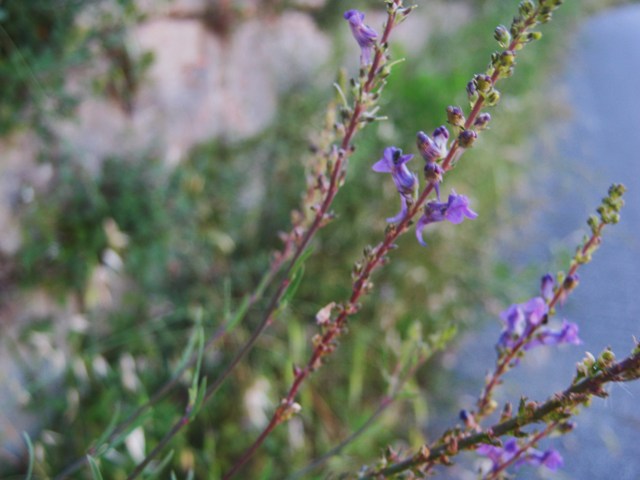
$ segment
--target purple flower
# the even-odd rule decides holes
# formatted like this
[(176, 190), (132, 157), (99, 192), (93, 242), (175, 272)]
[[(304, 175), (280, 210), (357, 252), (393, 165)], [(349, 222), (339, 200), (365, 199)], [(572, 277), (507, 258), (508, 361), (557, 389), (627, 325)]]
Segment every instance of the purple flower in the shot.
[(406, 214), (408, 210), (408, 202), (413, 200), (418, 184), (416, 175), (407, 168), (406, 163), (413, 158), (412, 154), (403, 155), (401, 149), (391, 146), (384, 150), (383, 157), (374, 164), (372, 168), (375, 172), (391, 173), (393, 179), (397, 189), (401, 196), (401, 211), (395, 216), (387, 219), (388, 222), (393, 223), (401, 220)]
[(469, 208), (469, 201), (467, 197), (463, 195), (458, 195), (453, 189), (446, 203), (435, 201), (429, 202), (425, 205), (423, 215), (418, 221), (416, 227), (416, 235), (418, 240), (421, 245), (426, 246), (422, 233), (427, 224), (447, 220), (454, 224), (460, 224), (465, 218), (475, 219), (478, 214)]
[(578, 336), (579, 329), (577, 324), (565, 320), (564, 319), (560, 330), (554, 331), (546, 327), (541, 329), (525, 347), (527, 350), (540, 345), (550, 345), (569, 344), (578, 345), (582, 343), (581, 339)]
[(528, 455), (527, 462), (532, 465), (543, 466), (553, 471), (557, 470), (558, 468), (562, 467), (563, 463), (563, 459), (559, 452), (551, 449), (543, 452), (534, 449), (530, 449)]
[(421, 131), (417, 134), (417, 146), (421, 154), (427, 163), (427, 164), (432, 163), (446, 156), (448, 151), (447, 148), (447, 142), (449, 138), (449, 133), (445, 126), (440, 126), (434, 130), (432, 139), (425, 133)]
[(354, 9), (344, 13), (344, 17), (349, 23), (353, 35), (361, 49), (361, 65), (367, 65), (371, 63), (372, 50), (375, 44), (375, 40), (378, 36), (375, 30), (363, 23), (364, 19), (364, 13)]
[(544, 452), (533, 448), (529, 448), (523, 451), (518, 444), (516, 439), (510, 439), (505, 442), (503, 447), (486, 444), (481, 444), (476, 450), (476, 452), (489, 458), (492, 463), (491, 471), (496, 471), (515, 457), (519, 456), (518, 460), (514, 463), (516, 467), (526, 464), (537, 466), (544, 466), (551, 470), (556, 470), (563, 465), (563, 460), (560, 454), (556, 451), (551, 449)]
[(523, 337), (528, 335), (532, 330), (542, 323), (548, 312), (548, 307), (545, 301), (542, 297), (535, 297), (522, 304), (513, 304), (508, 309), (501, 313), (500, 317), (505, 322), (505, 327), (498, 342), (498, 347), (509, 348), (514, 347), (518, 340)]
[(479, 454), (487, 457), (493, 462), (492, 470), (496, 470), (503, 464), (511, 460), (518, 453), (519, 449), (516, 439), (510, 439), (504, 443), (504, 447), (501, 447), (488, 444), (481, 444), (475, 451)]
[[(512, 348), (524, 337), (529, 336), (532, 332), (543, 324), (548, 313), (548, 305), (543, 297), (535, 297), (524, 303), (512, 305), (500, 315), (505, 325), (497, 344), (498, 348)], [(523, 347), (527, 350), (542, 345), (572, 344), (576, 345), (581, 343), (578, 334), (578, 328), (577, 324), (564, 320), (560, 330), (555, 331), (546, 326), (541, 327), (537, 332)]]

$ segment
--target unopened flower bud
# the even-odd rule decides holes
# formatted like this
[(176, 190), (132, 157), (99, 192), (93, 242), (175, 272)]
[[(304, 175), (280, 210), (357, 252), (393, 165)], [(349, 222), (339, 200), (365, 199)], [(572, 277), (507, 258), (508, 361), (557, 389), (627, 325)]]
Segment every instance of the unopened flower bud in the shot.
[(569, 422), (565, 422), (561, 424), (560, 424), (557, 429), (559, 433), (564, 434), (569, 433), (575, 429), (575, 423)]
[(477, 116), (474, 122), (474, 126), (475, 126), (477, 130), (483, 130), (489, 127), (488, 126), (488, 125), (491, 120), (491, 116), (489, 113), (485, 112), (486, 113), (482, 113)]
[(583, 360), (583, 364), (584, 364), (590, 368), (592, 368), (595, 363), (596, 360), (593, 354), (587, 351), (586, 353), (585, 351), (585, 357)]
[(468, 83), (466, 88), (467, 92), (468, 98), (471, 103), (473, 103), (478, 100), (479, 97), (476, 85), (474, 80), (473, 80), (469, 82)]
[(513, 66), (515, 62), (515, 53), (511, 50), (506, 50), (500, 54), (500, 66), (503, 67), (507, 68)]
[(519, 13), (523, 16), (525, 17), (533, 13), (534, 9), (535, 9), (535, 5), (532, 0), (523, 0), (519, 5)]
[(490, 76), (485, 74), (475, 74), (474, 79), (475, 85), (478, 91), (482, 93), (487, 93), (493, 86), (493, 84)]
[(525, 40), (527, 43), (530, 42), (541, 39), (542, 37), (542, 33), (537, 31), (533, 31), (535, 32), (528, 32), (525, 36)]
[(461, 108), (457, 106), (448, 106), (447, 109), (447, 113), (448, 123), (454, 126), (458, 126), (462, 127), (464, 125), (465, 119), (463, 112)]
[(576, 274), (569, 275), (564, 279), (563, 284), (563, 289), (569, 292), (576, 288), (578, 286), (579, 282), (579, 276), (576, 272)]
[(500, 99), (500, 95), (499, 91), (495, 89), (491, 89), (491, 91), (486, 94), (484, 98), (485, 98), (485, 103), (489, 106), (494, 106), (498, 103)]
[(548, 301), (553, 297), (555, 282), (554, 278), (551, 274), (547, 273), (542, 277), (541, 282), (541, 294), (544, 299)]
[(612, 365), (615, 361), (615, 355), (613, 351), (608, 348), (607, 347), (600, 355), (597, 361), (598, 368), (606, 368)]
[(498, 41), (501, 46), (506, 48), (509, 44), (511, 40), (511, 36), (507, 28), (503, 25), (499, 25), (494, 32), (494, 38)]
[(552, 7), (542, 7), (539, 12), (537, 19), (538, 23), (546, 23), (550, 21), (552, 17)]
[(425, 180), (429, 183), (438, 183), (442, 181), (442, 177), (444, 172), (441, 166), (434, 162), (427, 162), (424, 168), (424, 172)]
[(460, 147), (465, 148), (471, 148), (477, 138), (477, 133), (472, 130), (465, 130), (458, 135), (458, 140)]

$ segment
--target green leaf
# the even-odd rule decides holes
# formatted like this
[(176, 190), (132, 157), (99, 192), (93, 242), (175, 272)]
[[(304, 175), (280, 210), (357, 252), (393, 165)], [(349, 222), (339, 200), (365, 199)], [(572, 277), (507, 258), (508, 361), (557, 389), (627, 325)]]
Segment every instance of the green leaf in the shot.
[(207, 377), (203, 377), (198, 388), (194, 401), (191, 407), (191, 411), (188, 417), (192, 418), (196, 416), (200, 409), (204, 400), (204, 397), (206, 393), (207, 387)]
[(204, 349), (204, 332), (202, 326), (198, 326), (196, 334), (198, 347), (198, 355), (197, 359), (195, 372), (193, 377), (191, 386), (189, 389), (189, 406), (193, 409), (197, 399), (200, 395), (200, 392), (198, 386), (200, 382), (200, 373)]
[(23, 431), (22, 434), (23, 437), (27, 446), (29, 458), (28, 469), (27, 474), (24, 480), (31, 480), (35, 461), (34, 449), (30, 437), (26, 431)]
[[(115, 410), (109, 424), (95, 443), (96, 447), (96, 451), (100, 451), (101, 452), (99, 456), (107, 450), (109, 446), (106, 442), (111, 435), (115, 431), (120, 414), (120, 403), (118, 402), (115, 406)], [(102, 449), (103, 443), (106, 448)]]
[(281, 306), (284, 307), (292, 300), (303, 278), (305, 269), (304, 264), (314, 250), (308, 247), (298, 258), (293, 265), (291, 269), (289, 284), (282, 297), (281, 302)]
[(90, 466), (92, 476), (93, 480), (103, 480), (103, 478), (96, 460), (90, 455), (87, 455), (87, 459)]
[(295, 275), (296, 271), (304, 266), (304, 264), (309, 257), (310, 257), (313, 252), (313, 248), (307, 248), (298, 258), (295, 262), (291, 269), (292, 274), (291, 275), (291, 276)]
[(184, 351), (178, 364), (173, 373), (174, 376), (178, 374), (187, 364), (191, 358), (197, 342), (198, 338), (198, 334), (199, 330), (195, 328), (189, 339), (188, 344)]

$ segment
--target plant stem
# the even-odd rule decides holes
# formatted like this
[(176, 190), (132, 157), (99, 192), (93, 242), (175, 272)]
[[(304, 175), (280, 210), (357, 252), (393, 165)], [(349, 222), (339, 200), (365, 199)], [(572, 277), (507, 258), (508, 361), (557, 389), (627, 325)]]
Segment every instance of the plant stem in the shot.
[[(478, 410), (476, 414), (476, 420), (479, 421), (485, 417), (490, 413), (491, 409), (488, 408), (492, 398), (493, 390), (499, 385), (501, 377), (508, 371), (512, 362), (521, 351), (526, 344), (533, 338), (542, 324), (534, 326), (528, 334), (518, 340), (505, 356), (499, 359), (495, 369), (487, 382), (477, 403)], [(585, 244), (581, 250), (582, 254), (586, 253), (595, 243), (600, 241), (602, 231), (604, 224), (602, 223)], [(566, 289), (564, 285), (559, 285), (548, 305), (550, 312), (564, 296), (569, 293)], [(567, 276), (574, 275), (580, 266), (577, 262), (573, 262), (570, 268)]]
[[(352, 151), (351, 142), (359, 126), (361, 116), (364, 112), (365, 106), (362, 98), (358, 98), (355, 103), (351, 117), (344, 134), (333, 166), (329, 185), (324, 199), (316, 212), (314, 220), (297, 246), (292, 257), (284, 271), (283, 278), (271, 299), (260, 322), (248, 340), (225, 369), (207, 389), (203, 402), (208, 401), (231, 373), (235, 367), (251, 349), (261, 335), (271, 322), (272, 317), (289, 285), (289, 277), (294, 266), (326, 219), (330, 207), (339, 189), (344, 173), (344, 166)], [(381, 49), (377, 49), (363, 88), (364, 95), (370, 93), (375, 86), (384, 54)], [(128, 480), (136, 478), (157, 454), (159, 450), (155, 447), (150, 454), (138, 465), (129, 476)], [(181, 430), (185, 423), (181, 417), (161, 440), (159, 444), (163, 446)], [(256, 445), (249, 448), (245, 454), (251, 455), (280, 421), (272, 421), (256, 441)], [(389, 16), (381, 41), (382, 45), (387, 42), (396, 20), (396, 15), (393, 11)], [(247, 460), (241, 457), (242, 464)], [(400, 4), (400, 0), (396, 0), (396, 4)]]
[[(636, 347), (635, 352), (623, 360), (613, 364), (592, 377), (584, 379), (574, 384), (562, 392), (555, 393), (544, 403), (537, 406), (532, 410), (521, 416), (517, 416), (497, 424), (479, 433), (471, 434), (462, 432), (457, 442), (457, 450), (470, 450), (482, 443), (487, 443), (498, 437), (515, 432), (524, 426), (543, 421), (551, 414), (567, 412), (587, 402), (593, 395), (603, 397), (607, 395), (603, 388), (607, 383), (631, 381), (640, 378), (640, 348)], [(373, 480), (400, 473), (404, 471), (424, 465), (438, 464), (448, 459), (450, 445), (441, 444), (429, 450), (429, 454), (425, 456), (419, 453), (402, 461), (359, 477), (359, 480)]]
[[(227, 480), (233, 476), (246, 462), (269, 434), (284, 420), (283, 416), (293, 404), (299, 390), (305, 379), (321, 365), (323, 357), (333, 352), (335, 339), (344, 331), (348, 317), (354, 314), (359, 310), (358, 301), (365, 291), (369, 278), (375, 269), (383, 263), (382, 259), (388, 254), (398, 237), (408, 229), (411, 221), (422, 208), (428, 197), (435, 188), (436, 183), (428, 183), (416, 201), (408, 210), (405, 216), (395, 227), (388, 230), (382, 243), (376, 247), (353, 284), (351, 296), (336, 318), (329, 326), (318, 342), (306, 366), (298, 371), (288, 393), (274, 413), (270, 421), (263, 431), (222, 479)], [(446, 172), (451, 169), (453, 160), (458, 157), (460, 146), (456, 138), (442, 164), (442, 170)], [(481, 96), (475, 103), (465, 123), (465, 128), (470, 128), (482, 109), (484, 100)], [(525, 22), (520, 33), (524, 32), (527, 28), (534, 24), (539, 9), (536, 9)], [(356, 126), (352, 120), (361, 113), (360, 109), (361, 105), (357, 104), (345, 138), (349, 136), (351, 131)], [(393, 24), (391, 14), (381, 42), (384, 44)], [(371, 73), (378, 71), (372, 67), (364, 88), (370, 88), (375, 78)], [(496, 69), (491, 78), (491, 82), (494, 86), (500, 78), (500, 72)], [(513, 39), (509, 48), (514, 49), (518, 42), (519, 34)], [(378, 62), (381, 51), (377, 49), (373, 64)], [(349, 142), (343, 142), (341, 152), (346, 152)]]

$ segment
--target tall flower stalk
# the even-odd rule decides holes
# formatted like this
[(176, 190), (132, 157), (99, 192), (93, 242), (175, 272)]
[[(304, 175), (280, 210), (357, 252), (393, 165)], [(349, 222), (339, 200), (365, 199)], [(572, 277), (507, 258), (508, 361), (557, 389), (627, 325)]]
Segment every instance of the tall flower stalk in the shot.
[[(293, 250), (287, 265), (283, 271), (281, 280), (266, 307), (260, 322), (247, 341), (239, 350), (221, 374), (201, 394), (200, 404), (206, 403), (215, 393), (241, 360), (252, 348), (259, 337), (273, 320), (273, 315), (292, 283), (298, 261), (306, 250), (318, 230), (329, 222), (333, 217), (330, 207), (346, 177), (348, 160), (353, 151), (352, 140), (357, 131), (376, 118), (376, 105), (392, 66), (388, 62), (388, 41), (394, 27), (408, 16), (412, 8), (404, 8), (401, 0), (387, 0), (388, 16), (379, 44), (367, 46), (376, 49), (371, 62), (363, 62), (359, 79), (354, 85), (355, 99), (352, 106), (344, 104), (340, 110), (344, 122), (338, 122), (334, 127), (341, 139), (338, 145), (333, 145), (325, 153), (327, 171), (318, 175), (316, 184), (321, 198), (319, 202), (313, 206), (314, 214), (310, 223), (302, 232), (295, 228), (285, 238), (285, 252), (289, 253), (287, 247)], [(175, 435), (187, 425), (198, 411), (191, 402), (187, 407), (184, 414), (127, 478), (132, 479), (140, 475), (152, 459), (158, 455)], [(363, 47), (357, 34), (354, 30), (357, 42)], [(287, 416), (292, 412), (287, 409)]]
[[(414, 183), (413, 178), (403, 167), (407, 160), (397, 148), (391, 147), (375, 165), (378, 170), (390, 171), (403, 201), (402, 217), (387, 228), (384, 239), (376, 247), (365, 247), (363, 260), (356, 262), (352, 274), (353, 280), (351, 296), (345, 302), (332, 304), (323, 310), (322, 320), (318, 322), (321, 330), (312, 338), (313, 350), (304, 367), (295, 367), (293, 382), (266, 426), (259, 435), (224, 476), (225, 480), (233, 477), (255, 452), (276, 427), (298, 413), (301, 407), (295, 400), (304, 381), (323, 364), (326, 358), (334, 352), (338, 338), (345, 333), (348, 319), (359, 311), (361, 297), (374, 289), (370, 279), (373, 272), (389, 260), (388, 254), (400, 236), (408, 230), (413, 218), (422, 212), (427, 219), (420, 227), (437, 220), (448, 219), (456, 224), (464, 217), (473, 218), (477, 214), (468, 208), (468, 201), (453, 192), (449, 202), (444, 205), (434, 202), (427, 203), (427, 199), (434, 191), (439, 195), (439, 186), (445, 173), (449, 171), (467, 149), (472, 147), (480, 131), (484, 129), (491, 118), (486, 115), (481, 116), (483, 107), (496, 105), (501, 97), (495, 86), (500, 79), (512, 75), (515, 66), (516, 52), (529, 42), (541, 37), (538, 33), (529, 31), (536, 25), (548, 21), (552, 12), (559, 4), (558, 0), (540, 1), (538, 6), (520, 7), (520, 16), (514, 19), (508, 43), (503, 38), (499, 40), (507, 49), (492, 56), (491, 63), (486, 73), (475, 75), (466, 87), (472, 107), (466, 119), (460, 107), (451, 107), (448, 118), (459, 134), (450, 147), (446, 148), (448, 134), (443, 126), (434, 132), (434, 140), (422, 133), (418, 133), (418, 146), (426, 162), (425, 171), (426, 186), (411, 204), (407, 201), (407, 194), (413, 196)], [(390, 17), (382, 41), (383, 45), (391, 21)], [(352, 114), (359, 112), (358, 103)], [(373, 61), (375, 66), (380, 49)], [(364, 89), (369, 84), (370, 74)]]

